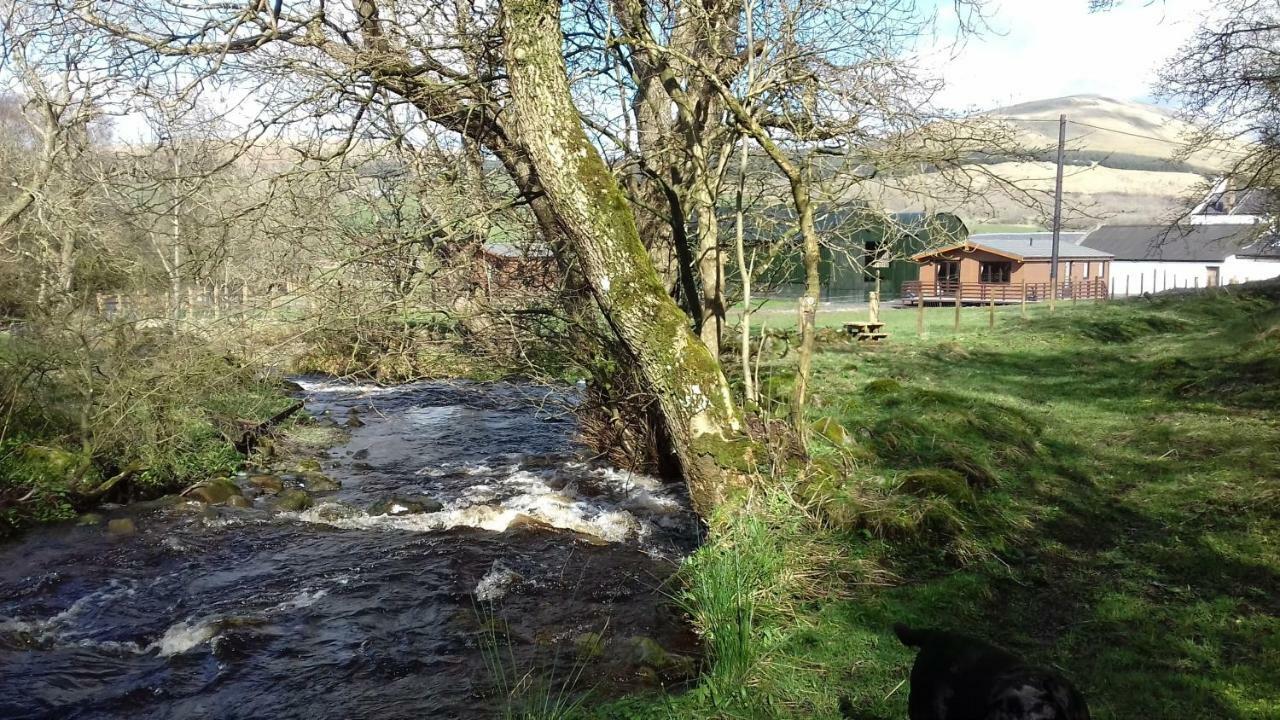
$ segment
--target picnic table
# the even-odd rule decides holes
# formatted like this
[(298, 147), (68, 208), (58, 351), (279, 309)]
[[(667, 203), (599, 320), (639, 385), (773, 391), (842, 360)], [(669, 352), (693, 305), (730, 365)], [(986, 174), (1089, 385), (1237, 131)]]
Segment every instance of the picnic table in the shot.
[(881, 340), (887, 337), (887, 333), (883, 332), (884, 322), (847, 322), (843, 324), (844, 331), (859, 341), (864, 341), (873, 342)]

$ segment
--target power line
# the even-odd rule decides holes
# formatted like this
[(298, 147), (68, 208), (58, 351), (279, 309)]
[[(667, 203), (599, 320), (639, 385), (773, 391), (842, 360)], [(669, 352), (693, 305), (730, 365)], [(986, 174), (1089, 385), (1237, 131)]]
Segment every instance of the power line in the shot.
[[(1068, 120), (1069, 124), (1106, 132), (1159, 142), (1180, 147), (1190, 147), (1189, 144), (1164, 138), (1148, 135), (1072, 120)], [(1050, 122), (1057, 123), (1059, 120), (1032, 118), (1007, 118), (1014, 122)], [(1240, 155), (1247, 155), (1248, 152), (1218, 148), (1212, 148), (1211, 152), (1216, 152)]]

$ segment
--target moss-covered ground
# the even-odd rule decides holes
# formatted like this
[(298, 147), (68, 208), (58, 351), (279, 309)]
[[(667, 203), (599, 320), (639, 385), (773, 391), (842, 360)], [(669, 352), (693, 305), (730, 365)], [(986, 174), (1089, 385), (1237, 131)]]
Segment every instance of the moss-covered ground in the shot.
[[(703, 632), (708, 654), (701, 679), (690, 689), (626, 699), (591, 711), (607, 718), (730, 717), (836, 718), (839, 698), (848, 697), (859, 718), (905, 718), (910, 654), (890, 634), (893, 621), (945, 627), (988, 638), (1073, 677), (1088, 698), (1095, 718), (1280, 718), (1280, 291), (1274, 284), (1186, 297), (1063, 307), (1023, 320), (1016, 309), (999, 313), (994, 330), (974, 314), (960, 334), (952, 334), (945, 308), (924, 338), (915, 337), (913, 320), (876, 348), (829, 343), (817, 359), (813, 416), (825, 431), (814, 439), (815, 458), (799, 476), (764, 480), (753, 497), (714, 524), (711, 541), (686, 563), (683, 588), (673, 589)], [(771, 376), (770, 393), (786, 397), (785, 359)]]

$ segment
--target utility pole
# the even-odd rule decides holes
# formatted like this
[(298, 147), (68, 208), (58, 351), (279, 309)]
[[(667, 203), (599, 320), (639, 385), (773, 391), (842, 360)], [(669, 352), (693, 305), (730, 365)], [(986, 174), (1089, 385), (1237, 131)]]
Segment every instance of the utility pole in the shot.
[(1061, 114), (1060, 119), (1057, 159), (1054, 210), (1050, 276), (1051, 297), (1050, 308), (1053, 309), (1058, 291), (1058, 281), (1059, 249), (1061, 229), (1061, 220), (1065, 142), (1067, 118), (1066, 114)]

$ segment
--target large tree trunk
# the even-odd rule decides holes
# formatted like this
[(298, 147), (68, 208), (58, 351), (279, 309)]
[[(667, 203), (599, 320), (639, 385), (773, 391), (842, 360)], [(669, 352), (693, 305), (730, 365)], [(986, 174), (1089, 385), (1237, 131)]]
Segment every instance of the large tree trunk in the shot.
[(585, 134), (571, 98), (563, 56), (558, 2), (551, 0), (509, 0), (503, 4), (502, 27), (516, 127), (571, 249), (579, 260), (589, 288), (659, 403), (696, 510), (706, 517), (741, 479), (729, 466), (743, 463), (739, 417), (717, 361), (687, 327), (687, 319), (667, 293), (637, 232), (633, 211), (613, 176)]

